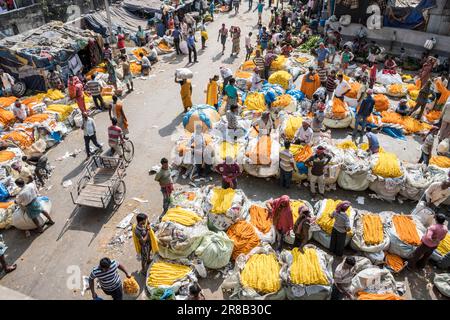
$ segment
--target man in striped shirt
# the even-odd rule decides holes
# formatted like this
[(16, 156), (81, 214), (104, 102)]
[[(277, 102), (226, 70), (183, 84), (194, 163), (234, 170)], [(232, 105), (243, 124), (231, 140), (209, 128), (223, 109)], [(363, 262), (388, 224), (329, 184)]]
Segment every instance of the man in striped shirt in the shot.
[(335, 70), (331, 70), (330, 73), (327, 78), (326, 84), (326, 88), (328, 100), (329, 100), (332, 98), (334, 91), (336, 87), (336, 72)]
[(119, 269), (124, 272), (127, 278), (131, 278), (131, 275), (127, 271), (124, 266), (116, 261), (105, 257), (100, 260), (99, 266), (93, 269), (89, 277), (89, 281), (90, 289), (92, 294), (92, 298), (95, 300), (99, 299), (95, 291), (95, 285), (94, 280), (97, 278), (104, 293), (110, 296), (115, 300), (122, 300), (123, 296), (122, 283), (119, 274), (117, 270)]
[(122, 155), (122, 150), (120, 147), (120, 143), (118, 142), (122, 141), (123, 137), (123, 133), (121, 128), (117, 125), (117, 120), (116, 118), (112, 118), (111, 123), (112, 121), (112, 125), (108, 128), (108, 142), (111, 149), (111, 154), (113, 155), (117, 152), (121, 158)]
[(90, 79), (86, 84), (86, 88), (89, 94), (91, 95), (96, 108), (100, 110), (104, 110), (105, 108), (103, 99), (101, 95), (102, 85), (100, 81), (96, 80), (97, 74), (93, 74), (91, 81)]
[(326, 87), (327, 83), (327, 69), (325, 66), (323, 61), (320, 61), (318, 64), (318, 69), (317, 67), (316, 71), (319, 76), (319, 77), (321, 84), (322, 87)]
[(281, 151), (279, 155), (280, 173), (280, 183), (281, 187), (289, 189), (291, 183), (293, 172), (296, 168), (296, 164), (293, 155), (290, 151), (290, 142), (286, 140), (284, 144), (285, 149)]

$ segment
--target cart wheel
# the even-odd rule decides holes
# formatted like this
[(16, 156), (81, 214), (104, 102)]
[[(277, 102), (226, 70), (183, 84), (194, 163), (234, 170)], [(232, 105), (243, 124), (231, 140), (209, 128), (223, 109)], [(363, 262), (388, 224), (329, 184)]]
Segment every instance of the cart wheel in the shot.
[(132, 141), (130, 140), (125, 140), (122, 145), (122, 147), (123, 157), (126, 162), (129, 163), (131, 162), (134, 156), (134, 145)]
[(120, 206), (123, 202), (125, 198), (126, 190), (126, 186), (123, 180), (121, 180), (117, 188), (114, 192), (113, 197), (114, 204), (117, 206)]
[(90, 178), (89, 176), (83, 176), (85, 177), (81, 178), (78, 184), (77, 191), (79, 196), (80, 192), (81, 194), (82, 189), (84, 189), (88, 182), (89, 182)]

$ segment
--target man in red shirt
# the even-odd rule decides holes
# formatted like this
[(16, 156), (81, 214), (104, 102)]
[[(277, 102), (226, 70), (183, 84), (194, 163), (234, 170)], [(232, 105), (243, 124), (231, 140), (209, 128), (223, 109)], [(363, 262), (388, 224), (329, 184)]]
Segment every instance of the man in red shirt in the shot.
[(120, 51), (123, 55), (124, 54), (126, 53), (125, 46), (125, 36), (121, 27), (119, 25), (118, 29), (117, 36), (118, 43), (117, 41), (117, 47)]
[(121, 158), (122, 156), (122, 149), (120, 146), (120, 142), (121, 142), (123, 138), (123, 134), (122, 129), (117, 125), (117, 121), (116, 117), (111, 119), (112, 124), (108, 129), (108, 143), (111, 149), (111, 155), (113, 155), (117, 152), (118, 153)]
[(421, 240), (422, 244), (416, 248), (411, 257), (408, 261), (407, 269), (416, 269), (414, 268), (422, 269), (424, 268), (429, 258), (433, 252), (438, 246), (440, 242), (444, 239), (448, 232), (447, 228), (444, 224), (446, 220), (445, 216), (443, 214), (439, 214), (435, 216), (436, 224), (429, 227), (424, 235)]

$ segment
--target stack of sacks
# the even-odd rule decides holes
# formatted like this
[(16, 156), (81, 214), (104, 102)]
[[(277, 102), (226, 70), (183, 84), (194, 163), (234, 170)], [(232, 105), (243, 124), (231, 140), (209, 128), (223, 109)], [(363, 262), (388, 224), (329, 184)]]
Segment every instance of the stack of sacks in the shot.
[(288, 59), (283, 55), (278, 55), (275, 60), (273, 60), (270, 66), (270, 70), (273, 71), (275, 71), (286, 70), (287, 66)]
[(234, 77), (236, 81), (236, 87), (244, 91), (250, 90), (253, 73), (250, 71), (237, 70), (235, 73)]
[(225, 231), (239, 219), (245, 219), (248, 212), (248, 201), (243, 191), (242, 190), (224, 189), (217, 187), (210, 187), (205, 191), (206, 197), (203, 208), (208, 217), (208, 226), (213, 229)]
[(212, 128), (214, 123), (218, 122), (220, 119), (220, 115), (213, 106), (201, 104), (193, 106), (184, 116), (183, 119), (183, 125), (185, 129), (192, 133), (194, 132), (195, 126), (197, 123), (201, 123), (203, 132), (206, 132)]
[(394, 277), (388, 269), (380, 269), (379, 267), (371, 266), (373, 267), (368, 267), (359, 272), (353, 277), (351, 285), (351, 293), (359, 300), (404, 300), (398, 295), (397, 284)]
[(422, 81), (418, 80), (414, 83), (416, 84), (409, 84), (405, 87), (407, 87), (407, 91), (409, 95), (410, 98), (415, 101), (417, 98), (421, 88), (421, 82)]
[(354, 234), (352, 238), (351, 245), (352, 248), (357, 251), (361, 251), (375, 264), (382, 264), (384, 261), (384, 251), (388, 248), (390, 241), (388, 233), (388, 216), (358, 211), (358, 212), (355, 218), (354, 230)]
[(293, 78), (291, 74), (286, 71), (282, 70), (283, 71), (279, 71), (275, 72), (269, 77), (268, 82), (272, 84), (277, 84), (284, 88), (283, 89), (287, 90), (291, 88), (293, 84)]
[(388, 110), (390, 105), (389, 100), (384, 94), (375, 94), (373, 97), (375, 101), (375, 110), (379, 112), (386, 111)]
[(10, 141), (14, 143), (18, 146), (23, 150), (29, 148), (34, 142), (34, 140), (30, 133), (20, 130), (21, 131), (17, 130), (18, 131), (11, 131), (3, 135), (1, 138), (4, 141)]
[(302, 115), (295, 113), (294, 114), (290, 114), (286, 115), (282, 118), (281, 126), (280, 127), (281, 131), (281, 135), (286, 139), (290, 141), (294, 139), (295, 134), (299, 128), (300, 128), (303, 121)]
[[(20, 230), (36, 230), (36, 223), (31, 219), (26, 211), (20, 206), (17, 205), (12, 217), (12, 221), (11, 225)], [(43, 210), (47, 212), (51, 215), (52, 204), (48, 197), (41, 196), (37, 197), (37, 201), (41, 206)], [(37, 218), (38, 224), (42, 227), (47, 222), (47, 218), (41, 213)]]
[(286, 286), (286, 290), (287, 298), (291, 300), (326, 300), (330, 297), (333, 280), (332, 271), (332, 257), (313, 245), (306, 245), (302, 254), (297, 247), (291, 251), (285, 250), (281, 253), (281, 258), (283, 265), (281, 272), (281, 276)]
[(357, 107), (358, 103), (357, 96), (359, 91), (361, 87), (361, 84), (358, 82), (354, 81), (350, 83), (350, 87), (351, 87), (350, 91), (345, 95), (344, 99), (350, 107)]
[(16, 204), (12, 201), (10, 202), (0, 202), (0, 230), (10, 228), (12, 224), (12, 220), (13, 214), (16, 209)]
[(337, 144), (337, 147), (341, 149), (343, 153), (343, 161), (337, 182), (340, 187), (345, 190), (358, 191), (362, 191), (367, 189), (369, 185), (368, 176), (371, 168), (368, 160), (367, 153), (357, 148), (353, 141), (347, 140)]
[(228, 122), (226, 116), (222, 116), (219, 122), (215, 123), (213, 128), (210, 132), (211, 135), (215, 137), (220, 141), (225, 141), (234, 142), (236, 137), (236, 142), (240, 144), (245, 145), (247, 141), (247, 135), (251, 129), (252, 119), (244, 119), (240, 117), (237, 118), (238, 124), (238, 129), (234, 130), (228, 128)]
[(443, 269), (448, 268), (448, 263), (450, 255), (450, 233), (447, 233), (446, 237), (439, 243), (438, 247), (434, 250), (432, 256), (431, 254), (431, 259), (436, 262), (437, 262), (438, 267), (443, 268)]
[(334, 98), (328, 101), (325, 111), (324, 125), (330, 128), (347, 128), (351, 124), (353, 116), (348, 107), (347, 103), (338, 98)]
[(236, 263), (237, 268), (239, 268), (240, 276), (240, 285), (235, 292), (238, 299), (273, 300), (283, 300), (286, 296), (280, 276), (281, 264), (278, 260), (276, 252), (268, 245), (263, 247), (257, 247), (252, 250), (246, 255), (242, 255), (238, 257), (239, 263)]
[(392, 84), (387, 86), (387, 94), (393, 97), (402, 97), (406, 96), (407, 92), (407, 87), (402, 84)]
[(385, 265), (391, 272), (398, 273), (402, 271), (406, 266), (406, 261), (398, 255), (387, 252), (385, 252)]
[(226, 266), (230, 261), (233, 250), (234, 245), (232, 240), (230, 240), (226, 233), (220, 231), (216, 232), (208, 231), (203, 237), (202, 241), (195, 251), (195, 255), (201, 260), (206, 268), (213, 269), (220, 269)]
[[(188, 166), (194, 164), (193, 154), (190, 143), (191, 141), (192, 135), (189, 131), (185, 131), (178, 139), (175, 144), (176, 145), (175, 152), (173, 156), (173, 162), (177, 165), (183, 165)], [(206, 146), (209, 147), (212, 143), (212, 137), (208, 134), (203, 134)]]
[(388, 251), (403, 258), (409, 258), (412, 253), (421, 243), (421, 239), (426, 230), (426, 229), (422, 224), (417, 216), (413, 215), (404, 215), (392, 214), (389, 231), (390, 243)]
[(249, 174), (254, 176), (263, 178), (277, 175), (279, 170), (279, 155), (280, 147), (278, 135), (272, 131), (272, 136), (266, 136), (256, 137), (250, 139), (246, 149), (244, 165), (244, 170)]
[(189, 187), (188, 189), (175, 190), (172, 194), (171, 206), (176, 207), (180, 207), (192, 210), (199, 215), (203, 217), (203, 201), (204, 193), (203, 189), (199, 188), (193, 188)]
[(377, 83), (384, 85), (382, 86), (388, 87), (389, 85), (396, 84), (402, 85), (403, 83), (401, 76), (397, 73), (395, 74), (383, 73), (383, 70), (379, 70), (377, 73), (376, 79)]
[(435, 155), (430, 158), (430, 160), (429, 164), (437, 167), (446, 169), (450, 168), (450, 158), (445, 156), (443, 156)]
[(254, 64), (253, 60), (247, 60), (249, 61), (245, 61), (241, 66), (240, 69), (243, 71), (248, 71), (253, 72), (256, 67), (255, 62)]
[(272, 109), (277, 109), (282, 110), (286, 112), (295, 112), (297, 109), (297, 102), (295, 98), (288, 94), (285, 94), (278, 96), (275, 101), (275, 102), (272, 103)]
[(246, 255), (254, 248), (260, 244), (260, 239), (257, 234), (255, 229), (252, 224), (244, 220), (239, 220), (228, 228), (226, 232), (228, 236), (233, 242), (234, 246), (233, 245), (232, 259), (235, 260), (238, 256), (242, 254)]
[(176, 207), (174, 208), (170, 208), (162, 218), (161, 222), (157, 227), (155, 234), (158, 240), (159, 253), (163, 258), (170, 259), (174, 259), (185, 258), (195, 251), (201, 242), (203, 237), (208, 230), (204, 219), (192, 210)]
[(405, 177), (403, 168), (396, 154), (387, 152), (379, 152), (379, 153), (372, 155), (370, 161), (372, 169), (372, 174), (369, 178), (371, 181), (369, 185), (369, 189), (375, 192), (384, 199), (393, 201), (403, 185)]
[[(399, 194), (404, 197), (411, 200), (418, 201), (422, 196), (424, 192), (433, 181), (433, 176), (430, 170), (424, 168), (423, 164), (414, 164), (406, 163), (404, 166), (404, 172), (405, 178), (404, 183), (401, 187)], [(446, 172), (443, 172), (444, 177)]]
[(264, 203), (251, 203), (249, 210), (249, 214), (246, 220), (254, 227), (255, 231), (262, 243), (266, 243), (273, 244), (276, 239), (276, 234), (272, 219), (268, 217), (268, 210)]
[(171, 290), (174, 296), (180, 291), (188, 291), (190, 285), (197, 281), (193, 268), (189, 265), (174, 261), (166, 261), (157, 258), (153, 261), (148, 270), (146, 284), (151, 300), (160, 300), (164, 294)]
[(218, 140), (214, 145), (214, 164), (217, 165), (223, 163), (227, 158), (231, 158), (239, 164), (243, 163), (245, 148), (244, 144), (240, 142), (229, 141), (223, 140)]
[(249, 92), (245, 99), (243, 111), (246, 112), (246, 111), (262, 113), (263, 112), (267, 109), (267, 106), (266, 106), (264, 94), (259, 92)]
[(426, 113), (425, 112), (424, 119), (430, 124), (437, 124), (439, 121), (441, 117), (442, 112), (437, 110), (432, 110)]
[(72, 105), (57, 104), (53, 104), (48, 106), (45, 112), (45, 113), (54, 114), (57, 116), (57, 120), (62, 122), (66, 120), (70, 115), (74, 109), (74, 106)]
[(170, 53), (174, 51), (174, 49), (163, 39), (158, 43), (157, 48), (158, 54), (162, 55)]
[[(313, 239), (315, 240), (328, 249), (330, 247), (331, 235), (335, 219), (329, 216), (334, 212), (336, 208), (342, 201), (341, 200), (325, 199), (317, 202), (314, 207), (316, 218), (316, 223), (320, 228), (320, 230), (313, 233)], [(354, 221), (356, 214), (355, 210), (351, 206), (346, 212), (350, 220), (350, 226), (354, 226)], [(353, 231), (348, 231), (346, 239), (345, 244), (348, 245), (353, 235)]]
[(375, 84), (373, 87), (373, 92), (376, 94), (386, 94), (386, 87), (382, 85), (378, 84)]
[(12, 126), (15, 121), (16, 120), (14, 115), (13, 112), (5, 110), (0, 108), (0, 125), (2, 128), (6, 128), (7, 127)]

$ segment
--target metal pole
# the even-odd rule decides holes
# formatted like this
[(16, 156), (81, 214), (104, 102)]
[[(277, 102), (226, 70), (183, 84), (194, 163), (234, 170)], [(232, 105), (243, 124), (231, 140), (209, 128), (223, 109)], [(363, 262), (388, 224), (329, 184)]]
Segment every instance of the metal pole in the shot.
[(107, 17), (108, 22), (109, 34), (110, 32), (109, 43), (112, 44), (113, 42), (113, 35), (111, 19), (109, 3), (109, 0), (104, 0)]

